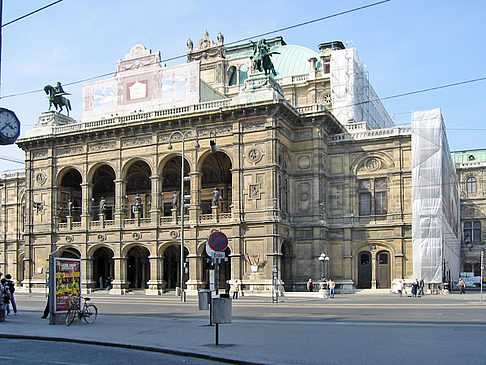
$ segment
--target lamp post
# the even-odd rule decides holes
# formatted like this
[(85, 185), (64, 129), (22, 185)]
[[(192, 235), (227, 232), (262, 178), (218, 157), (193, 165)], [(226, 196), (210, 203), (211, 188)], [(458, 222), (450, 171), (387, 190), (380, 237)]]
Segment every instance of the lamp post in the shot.
[[(325, 298), (326, 296), (325, 284), (324, 267), (324, 266), (326, 262), (327, 264), (330, 259), (325, 253), (321, 253), (318, 259), (321, 263), (321, 278), (319, 292), (319, 297), (321, 298)], [(326, 273), (326, 278), (328, 275), (328, 273)]]
[(484, 268), (485, 263), (484, 260), (484, 255), (486, 247), (484, 245), (481, 249), (480, 264), (480, 277), (481, 275), (480, 282), (480, 303), (482, 303), (483, 286)]
[[(183, 282), (184, 278), (184, 212), (185, 207), (184, 186), (184, 182), (186, 181), (186, 177), (184, 175), (185, 149), (185, 141), (187, 136), (192, 133), (196, 136), (196, 142), (195, 147), (199, 148), (198, 136), (196, 131), (192, 130), (189, 130), (184, 132), (180, 131), (173, 131), (169, 137), (169, 143), (168, 147), (170, 150), (173, 148), (172, 144), (172, 140), (173, 136), (177, 134), (181, 136), (182, 149), (181, 154), (181, 179), (180, 202), (181, 228), (180, 239), (180, 291), (181, 301), (185, 301), (184, 288)], [(190, 178), (188, 176), (188, 181)]]

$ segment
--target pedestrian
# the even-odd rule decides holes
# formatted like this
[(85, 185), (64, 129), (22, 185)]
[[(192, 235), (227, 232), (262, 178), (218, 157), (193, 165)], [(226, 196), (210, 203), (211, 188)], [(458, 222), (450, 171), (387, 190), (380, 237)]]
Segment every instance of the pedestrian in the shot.
[(230, 292), (232, 293), (232, 298), (234, 299), (238, 299), (239, 285), (239, 281), (237, 280), (235, 280), (232, 285)]
[(10, 300), (10, 294), (9, 289), (7, 283), (7, 279), (3, 277), (0, 281), (0, 291), (2, 300), (4, 307), (4, 312), (2, 313), (2, 317), (5, 317)]
[(311, 278), (310, 277), (307, 283), (307, 290), (310, 292), (314, 291), (313, 290), (313, 283)]
[[(10, 292), (10, 303), (11, 301), (13, 311), (16, 316), (18, 315), (18, 312), (14, 296), (15, 288), (15, 284), (13, 280), (12, 281), (12, 277), (9, 273), (5, 276), (7, 284)], [(10, 313), (10, 307), (7, 303), (7, 315), (11, 314)]]
[(418, 288), (419, 284), (418, 279), (414, 279), (416, 280), (412, 283), (412, 290), (411, 288), (412, 296), (413, 297), (417, 297)]
[(458, 284), (456, 285), (459, 289), (460, 290), (460, 294), (465, 294), (465, 291), (466, 285), (463, 279), (461, 278), (460, 277)]
[(424, 294), (424, 285), (425, 285), (424, 281), (424, 277), (423, 276), (419, 282), (419, 290), (418, 294), (419, 296), (423, 296)]
[(334, 299), (335, 289), (335, 285), (336, 285), (334, 281), (330, 278), (328, 281), (329, 294), (329, 298), (332, 299)]
[(42, 316), (40, 317), (44, 319), (48, 317), (50, 310), (50, 299), (49, 301), (50, 295), (49, 280), (48, 277), (46, 281), (47, 295), (47, 302)]
[(399, 297), (402, 297), (402, 294), (404, 286), (402, 281), (400, 279), (396, 285), (397, 293)]

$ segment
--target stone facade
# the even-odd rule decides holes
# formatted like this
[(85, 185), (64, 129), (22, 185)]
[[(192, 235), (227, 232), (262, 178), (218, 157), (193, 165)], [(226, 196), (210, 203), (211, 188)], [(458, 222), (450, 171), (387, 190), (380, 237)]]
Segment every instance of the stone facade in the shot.
[[(222, 34), (215, 43), (206, 33), (197, 46), (188, 41), (188, 66), (186, 74), (199, 70), (199, 100), (190, 104), (169, 106), (151, 95), (152, 84), (170, 72), (154, 62), (160, 59), (138, 44), (123, 62), (132, 65), (128, 70), (118, 69), (117, 79), (87, 87), (83, 104), (91, 105), (85, 121), (76, 122), (53, 112), (44, 113), (38, 125), (17, 143), (26, 153), (25, 176), (3, 176), (1, 220), (4, 233), (1, 259), (2, 271), (16, 273), (18, 282), (26, 289), (44, 291), (48, 254), (59, 249), (61, 256), (82, 258), (82, 284), (86, 291), (103, 286), (111, 279), (113, 294), (142, 288), (148, 294), (160, 294), (179, 286), (181, 221), (180, 212), (181, 196), (187, 205), (184, 216), (184, 266), (187, 289), (193, 291), (206, 286), (208, 263), (205, 247), (206, 237), (215, 230), (221, 230), (229, 237), (227, 260), (221, 266), (221, 288), (238, 279), (246, 291), (271, 292), (275, 283), (277, 290), (303, 290), (308, 279), (333, 278), (341, 289), (364, 288), (391, 288), (394, 280), (412, 280), (411, 193), (411, 128), (371, 129), (366, 121), (354, 119), (344, 126), (333, 114), (329, 63), (330, 49), (323, 46), (320, 54), (302, 53), (305, 73), (293, 74), (280, 65), (275, 80), (251, 70), (252, 44), (225, 47)], [(94, 97), (100, 88), (111, 91), (124, 113), (107, 113), (105, 108), (98, 119)], [(266, 41), (272, 46), (286, 46), (281, 37)], [(182, 160), (187, 181), (181, 195), (181, 173)], [(220, 194), (218, 206), (212, 204), (212, 193), (216, 188)], [(135, 85), (136, 89), (130, 101), (124, 92)], [(323, 252), (331, 259), (325, 263), (317, 259)], [(130, 81), (124, 84), (122, 72), (129, 72)], [(144, 65), (144, 58), (156, 60)], [(138, 110), (128, 112), (130, 104)], [(213, 144), (219, 151), (210, 151)]]

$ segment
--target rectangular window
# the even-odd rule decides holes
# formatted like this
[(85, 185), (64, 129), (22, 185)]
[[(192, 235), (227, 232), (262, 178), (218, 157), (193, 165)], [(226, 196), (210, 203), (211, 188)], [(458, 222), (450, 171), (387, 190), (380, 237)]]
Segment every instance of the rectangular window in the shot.
[(463, 239), (465, 244), (470, 243), (481, 243), (481, 222), (479, 221), (467, 221), (463, 223)]
[(329, 74), (330, 72), (330, 56), (325, 56), (327, 57), (323, 57), (323, 70), (324, 74)]
[(364, 192), (359, 194), (360, 201), (359, 202), (359, 209), (360, 215), (371, 215), (371, 193), (368, 192)]

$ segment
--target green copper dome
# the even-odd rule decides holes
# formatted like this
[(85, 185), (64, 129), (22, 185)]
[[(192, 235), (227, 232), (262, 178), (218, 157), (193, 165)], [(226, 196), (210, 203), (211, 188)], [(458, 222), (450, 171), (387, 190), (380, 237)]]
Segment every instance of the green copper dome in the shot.
[(313, 57), (318, 61), (316, 66), (317, 70), (321, 69), (321, 61), (318, 53), (305, 47), (294, 45), (284, 45), (280, 46), (272, 47), (271, 51), (279, 52), (281, 54), (276, 54), (272, 55), (272, 61), (277, 72), (276, 78), (307, 74), (309, 73), (310, 67), (309, 59)]

